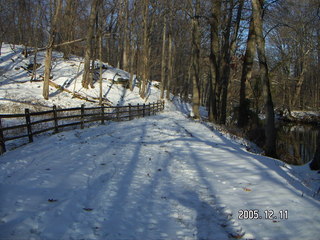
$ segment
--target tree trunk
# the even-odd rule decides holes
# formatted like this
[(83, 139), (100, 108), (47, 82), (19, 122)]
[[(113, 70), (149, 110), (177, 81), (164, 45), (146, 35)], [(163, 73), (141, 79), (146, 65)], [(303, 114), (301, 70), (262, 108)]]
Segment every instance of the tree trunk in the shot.
[(307, 57), (309, 53), (309, 49), (304, 55), (302, 58), (302, 67), (301, 72), (298, 79), (298, 84), (297, 82), (295, 93), (292, 100), (291, 107), (295, 107), (299, 98), (300, 98), (302, 86), (305, 79), (305, 74), (307, 70)]
[(196, 0), (195, 7), (195, 13), (193, 17), (192, 18), (192, 50), (193, 74), (192, 78), (193, 88), (192, 107), (193, 113), (193, 117), (196, 119), (200, 119), (200, 114), (199, 110), (200, 104), (200, 85), (199, 87), (200, 81), (200, 39), (199, 24), (199, 20), (198, 13), (200, 9), (200, 1)]
[(219, 69), (218, 64), (219, 66), (219, 56), (218, 58), (219, 52), (219, 26), (220, 18), (221, 0), (213, 0), (212, 5), (213, 4), (211, 11), (212, 17), (211, 15), (210, 26), (210, 42), (211, 40), (210, 47), (210, 80), (211, 84), (210, 91), (211, 89), (210, 96), (210, 102), (209, 106), (210, 110), (209, 119), (212, 122), (217, 120), (217, 88), (218, 82), (220, 78)]
[(130, 72), (130, 81), (129, 79), (130, 90), (132, 93), (135, 84), (134, 81), (134, 77), (133, 79), (134, 73), (134, 65), (136, 53), (135, 46), (135, 41), (134, 41), (132, 36), (133, 32), (133, 23), (131, 23), (130, 26), (129, 36), (130, 44), (130, 51), (129, 58), (130, 64), (129, 62)]
[(247, 42), (247, 45), (242, 69), (242, 73), (240, 83), (240, 93), (239, 108), (238, 123), (238, 127), (242, 128), (246, 126), (248, 122), (248, 109), (249, 107), (246, 100), (246, 81), (249, 81), (251, 77), (252, 73), (253, 63), (255, 52), (255, 37), (254, 30), (253, 21), (251, 18), (250, 24)]
[(170, 97), (170, 94), (172, 86), (173, 80), (173, 42), (171, 28), (172, 30), (171, 26), (170, 29), (168, 37), (168, 71), (168, 75), (166, 83), (166, 97), (169, 101)]
[(174, 58), (173, 39), (173, 26), (174, 22), (173, 15), (173, 5), (171, 1), (169, 1), (169, 19), (170, 17), (169, 23), (168, 42), (168, 60), (167, 58), (168, 64), (167, 63), (168, 70), (168, 74), (166, 82), (166, 97), (169, 101), (170, 97), (170, 93), (173, 92), (172, 90), (174, 82), (173, 77), (173, 66)]
[[(34, 39), (35, 45), (35, 49), (33, 61), (33, 70), (31, 78), (31, 83), (35, 78), (36, 80), (37, 66), (37, 56), (38, 50), (37, 52), (38, 46), (38, 40), (39, 40), (37, 36), (39, 34), (37, 34), (38, 32), (36, 28), (33, 32), (33, 35), (35, 35)], [(39, 5), (37, 5), (35, 15), (38, 16), (39, 10), (40, 9)], [(36, 18), (35, 24), (37, 27), (39, 23), (39, 19), (37, 16)]]
[(263, 87), (263, 93), (265, 109), (266, 117), (265, 130), (266, 140), (265, 147), (265, 151), (266, 155), (272, 157), (276, 157), (276, 132), (274, 118), (274, 110), (272, 98), (271, 93), (270, 84), (267, 61), (265, 51), (265, 40), (263, 36), (263, 22), (262, 18), (263, 0), (252, 0), (253, 16), (254, 27), (256, 38), (256, 42), (259, 61), (260, 71)]
[(164, 94), (166, 82), (166, 24), (166, 17), (164, 16), (163, 22), (164, 20), (163, 28), (162, 45), (162, 49), (161, 66), (161, 91), (160, 98), (162, 99), (164, 98)]
[[(37, 66), (37, 49), (34, 54), (33, 63), (33, 70), (30, 82), (32, 82), (35, 78), (36, 80)], [(37, 46), (37, 43), (36, 44)]]
[(129, 58), (130, 60), (129, 53), (129, 39), (128, 41), (129, 33), (128, 25), (129, 17), (128, 11), (129, 3), (128, 5), (129, 0), (124, 0), (124, 24), (123, 49), (123, 68), (126, 72), (127, 71), (129, 70), (128, 65), (129, 67)]
[(93, 46), (92, 39), (94, 31), (95, 22), (97, 10), (98, 0), (92, 0), (91, 9), (89, 20), (88, 33), (87, 31), (86, 41), (86, 45), (84, 63), (84, 67), (82, 79), (82, 86), (87, 89), (89, 88), (89, 84), (91, 86), (93, 82), (92, 76), (90, 73), (90, 60), (92, 53), (92, 48)]
[[(75, 12), (75, 1), (71, 0), (67, 0), (66, 3), (66, 5), (64, 17), (65, 23), (64, 21), (65, 26), (64, 30), (65, 32), (65, 38), (64, 40), (68, 42), (72, 40), (74, 35), (74, 28), (73, 24), (72, 24)], [(67, 44), (69, 45), (65, 45), (62, 49), (64, 55), (63, 56), (64, 59), (69, 59), (69, 56), (71, 52), (71, 45)]]
[(225, 124), (226, 120), (226, 116), (227, 98), (228, 89), (230, 73), (230, 67), (231, 55), (230, 42), (231, 24), (233, 8), (233, 1), (230, 2), (232, 3), (225, 2), (225, 13), (226, 17), (224, 25), (224, 30), (222, 36), (223, 36), (223, 40), (221, 64), (221, 74), (220, 76), (221, 78), (219, 82), (221, 83), (219, 94), (220, 94), (219, 99), (219, 123), (221, 124)]
[(102, 76), (103, 73), (102, 68), (102, 63), (103, 65), (102, 60), (102, 35), (101, 30), (103, 29), (100, 29), (99, 36), (99, 65), (100, 63), (99, 70), (99, 105), (102, 105), (103, 91), (102, 92), (103, 87), (103, 83)]
[(18, 16), (18, 25), (19, 43), (21, 45), (26, 44), (25, 38), (26, 40), (25, 34), (26, 36), (26, 31), (24, 31), (26, 26), (26, 2), (25, 0), (21, 0), (17, 2), (18, 4), (18, 9), (17, 9), (19, 13)]
[(148, 63), (149, 47), (149, 41), (148, 24), (149, 0), (144, 0), (143, 20), (143, 60), (142, 58), (143, 64), (142, 63), (143, 68), (142, 73), (142, 78), (140, 92), (140, 96), (143, 100), (145, 98), (147, 81), (148, 81), (149, 61)]
[(130, 56), (129, 60), (130, 58), (130, 76), (129, 83), (130, 87), (129, 85), (131, 91), (133, 91), (134, 85), (134, 67), (135, 53), (135, 49), (134, 45), (132, 46), (131, 47)]
[(231, 38), (231, 43), (230, 43), (231, 26), (233, 15), (234, 4), (232, 0), (229, 6), (225, 6), (230, 8), (228, 15), (227, 21), (227, 26), (224, 42), (225, 40), (224, 55), (224, 68), (222, 72), (222, 84), (221, 101), (219, 123), (224, 125), (226, 122), (227, 105), (228, 95), (228, 89), (230, 80), (231, 66), (231, 60), (235, 54), (237, 44), (238, 33), (240, 25), (241, 15), (242, 17), (242, 11), (244, 0), (240, 0), (237, 12), (236, 20), (235, 24), (233, 28), (234, 29)]
[(192, 71), (193, 57), (191, 56), (189, 63), (187, 74), (187, 79), (185, 85), (186, 83), (185, 89), (186, 87), (184, 98), (187, 103), (190, 99), (190, 88), (192, 85)]
[(45, 63), (44, 78), (43, 91), (43, 95), (44, 99), (48, 100), (49, 98), (49, 82), (51, 70), (51, 66), (52, 52), (52, 48), (51, 46), (47, 48), (46, 53)]
[(50, 35), (49, 40), (48, 46), (46, 51), (45, 66), (44, 75), (43, 94), (44, 99), (48, 100), (49, 98), (49, 82), (51, 71), (51, 63), (53, 46), (55, 39), (57, 23), (58, 16), (61, 11), (62, 4), (62, 0), (58, 0), (54, 15), (52, 20), (51, 27)]

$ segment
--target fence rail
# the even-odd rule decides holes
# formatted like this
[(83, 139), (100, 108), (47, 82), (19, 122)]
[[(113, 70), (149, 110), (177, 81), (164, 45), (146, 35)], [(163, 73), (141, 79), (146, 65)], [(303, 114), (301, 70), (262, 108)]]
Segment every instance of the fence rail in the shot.
[(65, 129), (77, 127), (79, 126), (82, 130), (88, 123), (97, 122), (103, 124), (107, 121), (127, 121), (136, 118), (154, 115), (158, 112), (163, 111), (164, 107), (164, 101), (156, 101), (158, 102), (140, 105), (141, 104), (133, 105), (129, 104), (128, 106), (107, 106), (91, 107), (85, 108), (84, 104), (79, 107), (74, 108), (58, 109), (55, 105), (51, 110), (39, 112), (32, 112), (28, 109), (25, 109), (25, 114), (0, 114), (0, 154), (3, 154), (6, 150), (6, 142), (22, 138), (28, 138), (28, 142), (33, 142), (33, 136), (44, 132), (53, 131), (53, 133), (57, 133)]

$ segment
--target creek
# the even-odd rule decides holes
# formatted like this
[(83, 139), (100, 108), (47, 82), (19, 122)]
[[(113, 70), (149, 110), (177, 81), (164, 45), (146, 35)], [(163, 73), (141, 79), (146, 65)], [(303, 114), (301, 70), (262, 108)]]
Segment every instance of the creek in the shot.
[(320, 131), (320, 126), (308, 125), (302, 125), (298, 124), (278, 122), (277, 127), (277, 150), (279, 158), (283, 161), (290, 164), (297, 165), (303, 165), (310, 162), (313, 158), (317, 147), (317, 136)]

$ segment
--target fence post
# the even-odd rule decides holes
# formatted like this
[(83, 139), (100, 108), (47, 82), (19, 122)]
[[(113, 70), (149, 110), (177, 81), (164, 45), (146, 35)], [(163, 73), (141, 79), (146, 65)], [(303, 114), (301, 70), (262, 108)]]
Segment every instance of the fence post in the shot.
[(162, 107), (161, 111), (163, 111), (164, 110), (165, 102), (163, 99), (162, 103)]
[(145, 117), (145, 110), (146, 106), (144, 102), (143, 107), (143, 117)]
[(152, 112), (154, 116), (155, 114), (155, 103), (153, 101), (152, 106)]
[(102, 104), (101, 107), (101, 116), (102, 114), (101, 119), (101, 124), (104, 124), (104, 104)]
[(33, 138), (32, 131), (31, 122), (30, 113), (29, 109), (25, 109), (25, 116), (26, 120), (27, 130), (29, 141), (29, 142), (33, 142)]
[(148, 116), (151, 116), (151, 112), (152, 108), (151, 107), (151, 103), (149, 103), (148, 106), (149, 106), (148, 111), (149, 109)]
[(1, 117), (0, 119), (0, 155), (4, 153), (5, 151), (6, 153), (5, 141), (2, 128)]
[(58, 121), (57, 116), (56, 105), (53, 106), (54, 121), (54, 129), (55, 127), (54, 133), (58, 133), (59, 129), (58, 131)]
[(119, 113), (119, 108), (121, 107), (117, 106), (116, 107), (116, 118), (118, 122), (120, 120)]
[(131, 104), (129, 103), (128, 107), (129, 105), (129, 120), (132, 120), (132, 113)]
[(138, 102), (137, 107), (137, 117), (140, 117), (140, 112), (139, 108), (140, 106)]
[(85, 128), (84, 127), (84, 113), (85, 109), (84, 108), (84, 104), (82, 104), (81, 107), (81, 129)]

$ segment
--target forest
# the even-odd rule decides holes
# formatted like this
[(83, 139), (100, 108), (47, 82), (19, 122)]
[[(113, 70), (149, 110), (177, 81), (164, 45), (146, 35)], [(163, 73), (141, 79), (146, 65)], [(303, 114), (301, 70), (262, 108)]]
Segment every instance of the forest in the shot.
[(234, 124), (241, 128), (252, 128), (256, 123), (258, 114), (265, 113), (265, 150), (267, 155), (276, 156), (274, 111), (318, 110), (320, 105), (320, 3), (316, 0), (180, 0), (174, 1), (164, 0), (20, 0), (8, 1), (0, 0), (0, 54), (2, 43), (25, 45), (24, 55), (34, 54), (34, 69), (35, 71), (38, 51), (46, 51), (45, 72), (43, 82), (43, 97), (48, 100), (52, 50), (62, 51), (67, 60), (71, 54), (84, 57), (84, 66), (82, 84), (84, 88), (92, 87), (93, 78), (91, 74), (96, 62), (105, 62), (129, 72), (131, 83), (135, 74), (140, 83), (140, 96), (144, 99), (149, 81), (158, 81), (161, 91), (161, 98), (170, 98), (170, 94), (192, 103), (194, 119), (200, 118), (199, 107), (206, 107), (210, 121), (220, 124)]
[(176, 239), (201, 240), (224, 239), (272, 239), (313, 240), (320, 230), (320, 0), (0, 0), (0, 239), (72, 239), (113, 240), (134, 239), (165, 240)]

